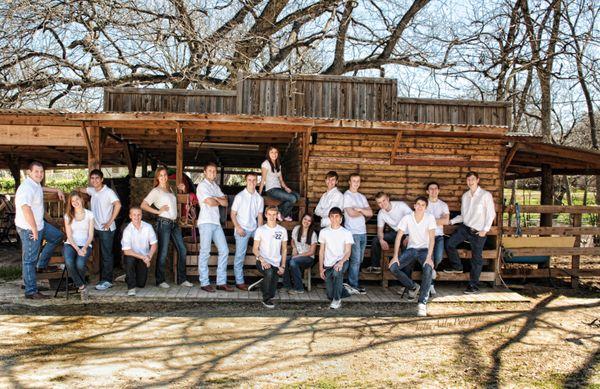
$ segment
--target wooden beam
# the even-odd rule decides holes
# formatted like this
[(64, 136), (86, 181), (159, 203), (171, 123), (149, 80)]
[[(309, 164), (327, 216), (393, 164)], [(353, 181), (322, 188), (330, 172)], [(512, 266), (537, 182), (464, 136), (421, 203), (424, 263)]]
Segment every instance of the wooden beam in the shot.
[[(580, 255), (575, 254), (572, 255), (571, 268), (578, 273), (580, 268)], [(582, 214), (574, 214), (573, 217), (573, 227), (577, 228), (582, 226)], [(579, 276), (575, 275), (571, 277), (571, 284), (572, 288), (577, 289), (579, 285)], [(581, 235), (577, 235), (575, 239), (574, 246), (576, 248), (580, 248), (581, 244)]]
[(516, 153), (519, 149), (521, 147), (519, 142), (516, 142), (510, 149), (505, 158), (502, 164), (502, 175), (505, 176), (506, 172)]
[[(553, 180), (552, 169), (550, 165), (544, 164), (542, 166), (541, 196), (541, 205), (553, 205)], [(552, 227), (552, 213), (542, 213), (540, 220), (540, 226), (545, 227)]]
[(136, 170), (137, 166), (137, 147), (134, 145), (124, 141), (123, 146), (123, 152), (127, 163), (128, 171), (130, 177), (135, 177)]
[[(600, 227), (525, 227), (520, 229), (523, 235), (553, 235), (566, 236), (589, 235), (600, 235)], [(503, 227), (503, 235), (516, 235), (516, 227)]]
[[(552, 205), (521, 205), (521, 213), (548, 213), (553, 214), (560, 213), (579, 214), (583, 214), (600, 213), (600, 206), (574, 206)], [(504, 207), (504, 212), (515, 212), (515, 208), (513, 205)]]
[(19, 146), (23, 145), (40, 146), (75, 146), (84, 147), (84, 142), (81, 132), (77, 127), (69, 126), (46, 126), (24, 125), (8, 125), (0, 124), (0, 145), (12, 145)]
[(549, 277), (556, 278), (562, 278), (571, 277), (575, 274), (581, 278), (585, 278), (600, 277), (600, 269), (593, 269), (579, 270), (576, 274), (573, 270), (565, 268), (559, 268), (554, 267), (543, 269), (525, 268), (518, 268), (502, 269), (502, 278), (545, 278)]
[(142, 168), (141, 174), (143, 178), (149, 177), (148, 176), (148, 154), (147, 150), (143, 150), (141, 164), (141, 170)]
[(176, 186), (179, 186), (180, 182), (181, 184), (183, 179), (184, 159), (183, 161), (184, 155), (184, 136), (183, 129), (180, 123), (178, 123), (176, 129)]

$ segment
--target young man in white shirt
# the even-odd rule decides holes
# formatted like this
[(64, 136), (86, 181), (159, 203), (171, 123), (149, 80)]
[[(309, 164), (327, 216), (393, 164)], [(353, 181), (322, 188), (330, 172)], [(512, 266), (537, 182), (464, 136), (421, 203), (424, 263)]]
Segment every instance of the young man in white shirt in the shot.
[(197, 223), (200, 235), (200, 250), (198, 264), (201, 289), (210, 293), (216, 292), (210, 284), (209, 277), (208, 261), (210, 256), (211, 243), (214, 242), (218, 250), (217, 281), (217, 289), (230, 292), (235, 290), (227, 284), (227, 264), (229, 252), (227, 242), (221, 224), (220, 219), (219, 206), (227, 206), (228, 202), (227, 197), (215, 182), (217, 174), (217, 166), (213, 163), (208, 163), (204, 169), (205, 178), (198, 184), (197, 191), (197, 195), (200, 206), (200, 212)]
[[(44, 168), (41, 162), (34, 161), (28, 166), (27, 177), (17, 190), (15, 196), (16, 211), (15, 216), (15, 223), (22, 247), (22, 271), (25, 290), (25, 297), (29, 299), (46, 299), (50, 297), (41, 293), (37, 288), (37, 281), (36, 272), (46, 272), (55, 271), (57, 267), (47, 266), (56, 246), (61, 243), (64, 237), (61, 231), (50, 224), (44, 222), (44, 192), (57, 194), (60, 200), (65, 201), (64, 193), (58, 189), (48, 188), (41, 185), (44, 178)], [(44, 239), (46, 242), (40, 254), (41, 244)]]
[[(388, 194), (382, 191), (375, 194), (375, 199), (379, 209), (377, 216), (377, 236), (373, 238), (371, 245), (371, 265), (365, 272), (380, 273), (381, 271), (380, 263), (382, 250), (385, 251), (389, 250), (389, 244), (393, 244), (397, 235), (396, 231), (400, 221), (404, 216), (412, 213), (411, 209), (405, 202), (399, 201), (390, 201)], [(392, 229), (384, 234), (384, 229), (386, 224)]]
[[(433, 181), (426, 184), (426, 191), (428, 195), (428, 204), (426, 212), (432, 215), (436, 220), (435, 244), (433, 253), (434, 269), (440, 264), (443, 258), (444, 246), (444, 233), (443, 226), (449, 224), (449, 209), (447, 204), (438, 198), (440, 190), (438, 182)], [(433, 282), (430, 289), (430, 295), (435, 295), (436, 293)]]
[(253, 253), (256, 257), (256, 265), (258, 270), (263, 274), (264, 278), (262, 282), (262, 304), (267, 308), (274, 308), (275, 306), (272, 299), (276, 296), (278, 278), (284, 274), (286, 265), (288, 233), (286, 229), (277, 224), (278, 208), (274, 206), (268, 206), (265, 211), (267, 223), (257, 228), (254, 236)]
[(123, 231), (121, 243), (126, 271), (126, 280), (128, 291), (128, 296), (136, 296), (136, 288), (144, 288), (147, 281), (148, 269), (150, 267), (152, 258), (156, 252), (158, 247), (156, 235), (151, 225), (142, 220), (142, 212), (141, 208), (137, 206), (130, 207), (129, 215), (131, 222)]
[(320, 249), (319, 256), (319, 267), (320, 277), (325, 281), (327, 296), (331, 301), (330, 308), (337, 309), (341, 307), (341, 299), (350, 296), (348, 289), (344, 287), (343, 282), (344, 274), (349, 266), (349, 260), (354, 242), (352, 233), (342, 226), (342, 211), (339, 207), (334, 207), (329, 211), (330, 226), (325, 228), (320, 231), (319, 236)]
[(235, 196), (231, 209), (231, 219), (234, 225), (234, 235), (236, 243), (236, 247), (234, 263), (234, 270), (236, 286), (239, 290), (247, 291), (249, 287), (245, 284), (243, 268), (249, 239), (254, 237), (255, 230), (263, 224), (263, 219), (264, 201), (261, 195), (256, 191), (257, 177), (256, 173), (250, 172), (245, 175), (246, 184), (246, 188)]
[(116, 231), (116, 226), (115, 221), (121, 209), (121, 203), (116, 193), (103, 182), (103, 172), (99, 169), (93, 169), (89, 175), (90, 186), (81, 191), (87, 193), (91, 198), (91, 210), (94, 215), (94, 235), (99, 244), (101, 255), (101, 274), (99, 283), (94, 287), (98, 290), (105, 290), (113, 286), (113, 271), (114, 265), (113, 244)]
[(314, 211), (314, 214), (322, 218), (320, 224), (322, 229), (330, 225), (329, 212), (333, 207), (337, 207), (343, 209), (344, 194), (337, 188), (338, 178), (338, 173), (334, 171), (330, 171), (326, 174), (325, 181), (327, 190), (321, 197)]
[(348, 272), (348, 284), (350, 285), (352, 293), (361, 294), (366, 294), (365, 288), (359, 285), (359, 275), (366, 245), (367, 234), (366, 225), (366, 218), (372, 217), (373, 213), (365, 196), (358, 191), (361, 183), (361, 176), (357, 173), (352, 173), (349, 178), (349, 188), (344, 194), (344, 208), (345, 228), (351, 232), (353, 236), (353, 243)]
[[(433, 252), (435, 241), (436, 222), (434, 217), (426, 212), (428, 201), (426, 197), (421, 196), (416, 199), (414, 207), (414, 212), (403, 217), (398, 226), (397, 235), (394, 247), (394, 255), (389, 264), (389, 269), (403, 286), (407, 289), (410, 298), (414, 298), (420, 290), (418, 300), (418, 316), (427, 316), (426, 304), (428, 300), (434, 265), (433, 258)], [(417, 260), (422, 266), (422, 270), (421, 285), (415, 283), (407, 273), (403, 270), (412, 267)], [(408, 233), (408, 241), (407, 248), (398, 258), (402, 235)]]
[(479, 177), (477, 173), (469, 171), (466, 176), (466, 182), (469, 190), (462, 195), (461, 204), (461, 214), (450, 220), (450, 224), (462, 223), (446, 242), (446, 250), (452, 267), (443, 271), (449, 273), (462, 273), (462, 264), (457, 252), (457, 246), (466, 240), (470, 243), (472, 255), (471, 261), (470, 278), (469, 284), (464, 293), (471, 294), (479, 292), (478, 284), (483, 264), (483, 260), (482, 255), (487, 233), (489, 232), (496, 216), (494, 200), (490, 192), (483, 190), (479, 185)]

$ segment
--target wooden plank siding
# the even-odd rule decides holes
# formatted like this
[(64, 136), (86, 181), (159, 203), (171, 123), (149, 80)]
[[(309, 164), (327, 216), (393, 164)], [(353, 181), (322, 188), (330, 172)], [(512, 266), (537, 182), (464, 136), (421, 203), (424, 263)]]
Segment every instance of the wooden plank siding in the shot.
[(412, 99), (410, 98), (394, 98), (393, 104), (394, 108), (393, 120), (400, 121), (431, 123), (465, 124), (480, 125), (487, 125), (510, 126), (511, 122), (511, 104), (507, 102), (488, 102), (468, 100)]

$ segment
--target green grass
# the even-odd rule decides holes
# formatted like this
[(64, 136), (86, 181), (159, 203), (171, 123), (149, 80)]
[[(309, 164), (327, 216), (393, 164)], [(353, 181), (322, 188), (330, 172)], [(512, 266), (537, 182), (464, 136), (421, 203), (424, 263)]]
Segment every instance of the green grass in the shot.
[(22, 278), (21, 277), (21, 270), (20, 266), (16, 266), (12, 265), (14, 266), (1, 266), (0, 269), (0, 280), (9, 281)]

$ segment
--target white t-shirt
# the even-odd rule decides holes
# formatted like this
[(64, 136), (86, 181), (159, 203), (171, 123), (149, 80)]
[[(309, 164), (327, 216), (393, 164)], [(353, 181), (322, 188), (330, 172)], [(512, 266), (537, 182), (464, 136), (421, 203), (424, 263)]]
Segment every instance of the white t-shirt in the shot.
[(31, 208), (38, 232), (44, 228), (44, 216), (43, 189), (41, 185), (29, 177), (28, 176), (18, 188), (15, 195), (15, 204), (16, 208), (15, 219), (15, 225), (22, 229), (29, 230), (33, 229), (26, 220), (22, 208), (23, 205), (27, 205)]
[[(72, 238), (74, 243), (79, 247), (84, 246), (87, 241), (89, 237), (89, 229), (90, 221), (93, 222), (94, 218), (93, 213), (85, 208), (84, 210), (84, 217), (80, 220), (75, 219), (70, 225), (72, 233)], [(69, 216), (65, 214), (64, 217), (65, 222), (68, 224), (69, 220)], [(65, 240), (64, 244), (68, 245), (69, 243)], [(90, 243), (90, 248), (92, 245)]]
[(175, 195), (171, 192), (166, 192), (158, 187), (154, 187), (143, 200), (152, 206), (153, 205), (158, 209), (165, 205), (168, 205), (169, 209), (166, 211), (161, 212), (158, 216), (172, 220), (177, 220), (177, 199)]
[(261, 164), (261, 168), (267, 170), (267, 176), (262, 178), (265, 182), (265, 190), (269, 190), (273, 188), (281, 188), (280, 180), (279, 179), (282, 175), (280, 166), (280, 170), (274, 173), (268, 160), (266, 160)]
[(339, 228), (335, 229), (328, 227), (320, 231), (319, 238), (319, 244), (325, 244), (325, 252), (323, 261), (324, 267), (332, 267), (337, 262), (344, 257), (345, 249), (345, 245), (354, 243), (353, 237), (351, 232), (345, 228), (340, 226)]
[(314, 213), (321, 217), (321, 227), (328, 227), (330, 224), (329, 215), (329, 211), (334, 207), (339, 207), (342, 211), (344, 208), (344, 196), (338, 188), (334, 187), (322, 195), (315, 209)]
[(389, 212), (383, 209), (379, 209), (377, 216), (377, 228), (383, 228), (387, 224), (393, 229), (397, 232), (397, 227), (400, 221), (405, 215), (409, 215), (413, 212), (409, 206), (405, 202), (399, 201), (390, 201), (391, 207)]
[(403, 217), (398, 226), (398, 229), (402, 230), (404, 233), (409, 235), (409, 239), (407, 248), (419, 249), (428, 248), (429, 246), (429, 231), (436, 229), (436, 223), (435, 219), (431, 214), (425, 213), (420, 223), (417, 222), (413, 213)]
[(264, 201), (261, 195), (259, 195), (257, 191), (250, 193), (246, 188), (237, 194), (234, 199), (231, 210), (237, 212), (237, 221), (244, 230), (249, 231), (254, 231), (257, 227), (257, 217), (264, 211)]
[[(426, 212), (432, 215), (436, 220), (441, 218), (444, 214), (449, 215), (449, 209), (447, 204), (439, 199), (435, 202), (429, 201), (427, 207)], [(436, 236), (444, 236), (443, 226), (436, 226)]]
[(287, 242), (288, 240), (287, 230), (278, 224), (274, 229), (270, 227), (266, 224), (264, 224), (255, 231), (254, 240), (259, 242), (259, 253), (269, 264), (276, 267), (280, 266), (282, 257), (281, 253), (281, 249), (283, 242)]
[[(95, 227), (96, 230), (104, 231), (103, 225), (111, 218), (115, 202), (120, 200), (114, 191), (106, 185), (103, 185), (103, 187), (100, 191), (96, 191), (93, 187), (88, 187), (86, 190), (87, 194), (91, 196), (91, 209), (94, 215)], [(114, 220), (110, 227), (110, 231), (114, 231), (116, 227)]]
[[(311, 244), (306, 244), (307, 236), (297, 236), (301, 234), (301, 225), (298, 225), (293, 228), (292, 233), (292, 238), (295, 244), (299, 254), (303, 253), (308, 251), (313, 243), (317, 243), (317, 235), (313, 230), (311, 238)], [(314, 258), (314, 254), (310, 257)]]
[(220, 225), (220, 219), (219, 206), (211, 206), (205, 203), (205, 200), (212, 197), (221, 197), (225, 196), (224, 194), (216, 183), (203, 178), (197, 188), (197, 195), (200, 206), (200, 212), (197, 223), (198, 227), (202, 224), (213, 224)]
[(151, 245), (157, 243), (157, 238), (153, 228), (148, 222), (141, 221), (141, 225), (139, 230), (130, 222), (123, 232), (121, 243), (123, 252), (125, 250), (131, 250), (140, 255), (148, 255)]
[(353, 234), (366, 234), (366, 219), (362, 214), (357, 217), (351, 217), (345, 210), (345, 208), (364, 208), (369, 207), (368, 201), (364, 195), (358, 192), (354, 193), (348, 190), (344, 194), (343, 202), (344, 208), (345, 228), (349, 230)]

